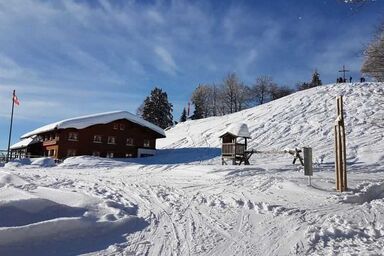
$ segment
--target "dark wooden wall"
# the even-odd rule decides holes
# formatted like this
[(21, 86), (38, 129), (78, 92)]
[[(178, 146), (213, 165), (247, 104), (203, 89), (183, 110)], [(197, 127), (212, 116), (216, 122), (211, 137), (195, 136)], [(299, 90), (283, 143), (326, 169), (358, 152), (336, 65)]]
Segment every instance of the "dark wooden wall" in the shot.
[[(76, 150), (76, 155), (91, 155), (96, 151), (100, 152), (100, 156), (105, 157), (109, 153), (113, 153), (114, 157), (126, 157), (126, 154), (130, 154), (134, 157), (137, 157), (137, 149), (140, 148), (156, 149), (156, 139), (163, 137), (163, 136), (150, 129), (124, 119), (120, 120), (117, 120), (107, 124), (98, 124), (82, 129), (76, 129), (72, 128), (55, 130), (47, 133), (40, 134), (42, 137), (53, 138), (43, 142), (43, 150), (56, 149), (54, 157), (62, 159), (67, 157), (68, 150)], [(78, 134), (78, 141), (70, 141), (68, 138), (70, 132), (74, 132)], [(102, 136), (102, 143), (93, 143), (94, 135), (98, 135)], [(116, 144), (107, 144), (108, 136), (114, 136), (116, 139)], [(133, 138), (133, 146), (126, 145), (127, 138)], [(144, 147), (144, 141), (146, 138), (150, 143), (149, 147)], [(118, 124), (119, 128), (114, 130), (114, 124)], [(124, 130), (120, 130), (120, 125), (124, 125)]]

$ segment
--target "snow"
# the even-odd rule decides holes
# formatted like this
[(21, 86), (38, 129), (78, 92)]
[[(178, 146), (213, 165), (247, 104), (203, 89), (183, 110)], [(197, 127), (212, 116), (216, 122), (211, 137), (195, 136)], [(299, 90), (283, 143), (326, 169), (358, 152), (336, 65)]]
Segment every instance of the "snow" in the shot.
[[(100, 240), (101, 235), (110, 236), (121, 235), (135, 231), (139, 227), (146, 225), (145, 221), (134, 215), (135, 206), (127, 207), (81, 193), (37, 186), (22, 180), (14, 174), (0, 172), (0, 255), (61, 255), (56, 250), (60, 247), (65, 250), (65, 255), (82, 253), (84, 245), (88, 246), (94, 242)], [(80, 244), (76, 244), (76, 240), (81, 240)]]
[(11, 146), (10, 145), (10, 149), (16, 149), (23, 148), (27, 147), (27, 146), (38, 142), (37, 140), (37, 136), (31, 136), (33, 137), (29, 137), (20, 141), (16, 143)]
[(248, 126), (244, 123), (234, 123), (230, 125), (229, 126), (225, 132), (218, 137), (221, 137), (227, 133), (237, 137), (250, 138), (251, 138), (248, 128)]
[(12, 169), (20, 166), (24, 166), (27, 168), (46, 167), (51, 167), (56, 165), (55, 160), (49, 157), (41, 157), (39, 158), (30, 158), (16, 159), (9, 162), (5, 164), (5, 167)]
[[(221, 141), (216, 138), (226, 132), (230, 125), (242, 123), (247, 124), (252, 139), (248, 140), (248, 147), (253, 149), (270, 151), (274, 150), (279, 151), (290, 148), (312, 147), (315, 162), (334, 162), (334, 134), (333, 127), (336, 116), (336, 96), (344, 95), (344, 119), (347, 137), (346, 142), (349, 149), (347, 153), (348, 161), (356, 162), (373, 163), (383, 160), (384, 144), (382, 143), (384, 135), (383, 128), (384, 110), (383, 106), (384, 90), (383, 83), (345, 83), (343, 84), (332, 84), (298, 92), (263, 105), (221, 117), (214, 117), (197, 120), (188, 120), (165, 132), (168, 138), (157, 140), (157, 148), (197, 148), (202, 147), (221, 148)], [(271, 155), (258, 155), (251, 158), (261, 161), (265, 158), (267, 162)]]
[(22, 139), (24, 139), (40, 133), (45, 132), (51, 131), (57, 129), (61, 129), (72, 128), (81, 129), (97, 124), (104, 124), (109, 123), (116, 120), (122, 119), (126, 119), (132, 122), (148, 128), (158, 133), (163, 137), (165, 137), (164, 131), (159, 127), (141, 118), (126, 111), (115, 111), (111, 112), (107, 112), (73, 118), (68, 119), (49, 124), (42, 127), (36, 129), (21, 136)]
[[(271, 103), (229, 115), (181, 123), (166, 131), (167, 138), (160, 140), (161, 148), (156, 156), (138, 159), (110, 159), (86, 156), (68, 158), (62, 163), (49, 167), (33, 165), (34, 160), (9, 163), (0, 169), (0, 255), (251, 255), (384, 255), (384, 248), (384, 118), (383, 107), (384, 84), (380, 83), (330, 85), (299, 92)], [(223, 134), (232, 123), (245, 123), (249, 127), (251, 148), (268, 150), (312, 146), (315, 159), (313, 169), (312, 186), (308, 186), (308, 181), (300, 164), (292, 165), (292, 156), (288, 154), (256, 154), (250, 160), (251, 166), (221, 165), (219, 135)], [(348, 192), (336, 193), (333, 157), (333, 125), (336, 114), (334, 97), (340, 94), (344, 95), (347, 148)]]
[(24, 165), (30, 165), (31, 163), (31, 159), (24, 158), (22, 159), (16, 159), (9, 162), (4, 165), (6, 168), (10, 168), (17, 167)]
[(56, 165), (56, 164), (53, 158), (47, 157), (44, 157), (40, 158), (36, 158), (32, 160), (31, 165), (41, 167), (51, 167)]

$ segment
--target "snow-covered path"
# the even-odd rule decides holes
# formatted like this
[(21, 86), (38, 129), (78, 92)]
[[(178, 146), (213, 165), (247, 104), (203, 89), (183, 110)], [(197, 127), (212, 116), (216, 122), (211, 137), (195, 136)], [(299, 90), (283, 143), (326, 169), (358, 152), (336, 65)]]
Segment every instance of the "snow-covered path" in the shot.
[(247, 167), (210, 165), (153, 165), (121, 164), (117, 162), (119, 166), (92, 168), (97, 160), (90, 163), (81, 158), (77, 160), (82, 166), (65, 166), (50, 168), (17, 168), (11, 172), (31, 183), (40, 186), (81, 193), (128, 208), (134, 205), (137, 210), (134, 214), (148, 222), (141, 230), (124, 235), (126, 242), (115, 241), (107, 248), (93, 252), (92, 245), (82, 249), (78, 252), (103, 255), (117, 253), (132, 255), (247, 255), (328, 254), (347, 253), (368, 254), (372, 252), (383, 253), (384, 239), (384, 179), (381, 175), (384, 171), (381, 166), (350, 166), (351, 172), (349, 176), (351, 192), (341, 195), (334, 191), (334, 175), (333, 168), (324, 164), (316, 169), (312, 187), (307, 187), (307, 180), (298, 170), (296, 166), (279, 163), (274, 166)]

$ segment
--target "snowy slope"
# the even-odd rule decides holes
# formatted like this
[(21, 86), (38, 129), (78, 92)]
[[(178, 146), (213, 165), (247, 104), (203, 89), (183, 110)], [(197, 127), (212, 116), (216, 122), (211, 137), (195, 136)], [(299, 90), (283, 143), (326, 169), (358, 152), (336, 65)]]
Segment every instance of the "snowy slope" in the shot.
[(215, 117), (181, 123), (166, 131), (167, 138), (158, 140), (158, 148), (212, 147), (220, 147), (220, 141), (219, 136), (232, 124), (245, 122), (248, 126), (252, 138), (249, 142), (249, 147), (259, 150), (278, 150), (306, 146), (312, 147), (315, 159), (319, 162), (333, 162), (333, 147), (334, 139), (333, 126), (336, 116), (335, 96), (344, 95), (345, 121), (347, 136), (347, 156), (350, 161), (376, 162), (384, 160), (384, 83), (355, 83), (353, 84), (331, 84), (299, 92), (263, 105), (221, 117)]

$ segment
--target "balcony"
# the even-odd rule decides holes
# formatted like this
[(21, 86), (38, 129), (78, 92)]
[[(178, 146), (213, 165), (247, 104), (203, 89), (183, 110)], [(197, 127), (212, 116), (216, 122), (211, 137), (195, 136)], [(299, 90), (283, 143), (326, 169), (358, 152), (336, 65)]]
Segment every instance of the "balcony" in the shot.
[(226, 156), (233, 157), (240, 155), (243, 155), (245, 150), (245, 144), (235, 143), (223, 143), (222, 146), (222, 156)]
[(53, 138), (55, 139), (51, 139), (43, 141), (43, 146), (47, 146), (56, 145), (58, 143), (59, 139), (60, 138)]

